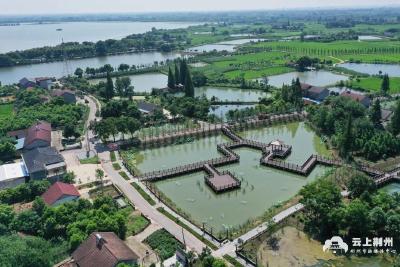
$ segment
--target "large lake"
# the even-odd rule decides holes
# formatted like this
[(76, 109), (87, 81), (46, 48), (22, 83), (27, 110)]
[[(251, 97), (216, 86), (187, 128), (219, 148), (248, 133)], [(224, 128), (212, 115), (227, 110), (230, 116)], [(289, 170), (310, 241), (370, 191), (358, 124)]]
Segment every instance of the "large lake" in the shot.
[[(0, 26), (0, 38), (1, 42), (0, 49), (0, 53), (45, 46), (53, 46), (59, 44), (64, 40), (64, 42), (71, 42), (96, 41), (110, 39), (120, 39), (129, 35), (143, 33), (150, 31), (153, 27), (159, 29), (168, 29), (185, 28), (199, 23), (169, 22), (65, 22), (63, 23), (29, 24), (22, 24), (19, 26)], [(57, 29), (62, 29), (62, 31), (57, 31)]]
[(155, 61), (159, 62), (174, 59), (181, 56), (179, 53), (171, 52), (172, 53), (149, 52), (144, 53), (139, 53), (111, 56), (99, 57), (75, 60), (70, 60), (67, 65), (63, 62), (56, 62), (40, 64), (17, 66), (14, 67), (0, 68), (0, 81), (5, 84), (17, 83), (22, 77), (31, 77), (29, 78), (48, 76), (57, 78), (71, 74), (79, 67), (83, 69), (90, 67), (97, 68), (110, 63), (115, 69), (119, 64), (124, 63), (131, 65), (152, 65)]
[(342, 67), (361, 73), (365, 73), (371, 75), (378, 75), (380, 71), (384, 74), (386, 73), (387, 74), (392, 77), (400, 77), (400, 65), (390, 64), (377, 64), (357, 63), (343, 63), (345, 64), (341, 64), (338, 66)]

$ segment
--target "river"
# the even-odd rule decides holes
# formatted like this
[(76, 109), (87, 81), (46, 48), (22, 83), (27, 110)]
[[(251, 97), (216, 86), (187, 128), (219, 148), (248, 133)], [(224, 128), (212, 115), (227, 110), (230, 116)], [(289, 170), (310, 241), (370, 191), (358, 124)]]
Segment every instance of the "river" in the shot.
[[(193, 25), (197, 25), (200, 23), (170, 22), (114, 22), (71, 22), (55, 23), (33, 24), (25, 23), (18, 26), (0, 26), (0, 41), (1, 39), (0, 53), (18, 50), (22, 50), (45, 46), (53, 46), (59, 44), (64, 40), (64, 42), (81, 42), (88, 41), (95, 42), (100, 40), (113, 39), (120, 39), (131, 34), (138, 34), (150, 31), (153, 27), (159, 29), (168, 29), (185, 28)], [(57, 31), (57, 29), (62, 29), (62, 31)]]
[(151, 52), (145, 52), (143, 53), (138, 53), (110, 56), (90, 58), (75, 60), (70, 60), (67, 64), (63, 62), (56, 62), (40, 64), (27, 65), (3, 68), (0, 68), (0, 81), (4, 84), (8, 84), (17, 83), (21, 78), (26, 77), (32, 78), (37, 77), (54, 77), (58, 78), (73, 73), (77, 67), (84, 69), (88, 67), (98, 68), (106, 64), (110, 64), (115, 68), (122, 63), (139, 66), (140, 65), (151, 65), (156, 61), (158, 62), (175, 59), (181, 56), (181, 54), (174, 52), (169, 53)]

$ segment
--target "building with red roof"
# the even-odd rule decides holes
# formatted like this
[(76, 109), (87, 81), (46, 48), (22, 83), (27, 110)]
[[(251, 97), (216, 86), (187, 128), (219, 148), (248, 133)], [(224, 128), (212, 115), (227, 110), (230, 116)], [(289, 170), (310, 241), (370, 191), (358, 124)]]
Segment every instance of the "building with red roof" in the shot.
[(78, 199), (80, 196), (80, 194), (74, 185), (64, 183), (60, 182), (55, 182), (42, 196), (44, 202), (50, 206), (54, 206), (59, 205), (63, 203)]
[(113, 232), (93, 232), (72, 254), (73, 263), (77, 266), (82, 267), (114, 267), (121, 263), (124, 263), (130, 265), (135, 265), (140, 257), (135, 253)]
[(28, 127), (24, 143), (24, 149), (28, 150), (40, 147), (47, 147), (51, 145), (51, 130), (52, 132), (51, 124), (47, 122), (41, 121), (39, 121), (33, 125), (29, 128)]
[(367, 108), (369, 108), (371, 104), (372, 101), (367, 95), (356, 93), (352, 91), (347, 90), (342, 93), (341, 92), (341, 96), (345, 97), (350, 98), (353, 100), (358, 102), (365, 106)]

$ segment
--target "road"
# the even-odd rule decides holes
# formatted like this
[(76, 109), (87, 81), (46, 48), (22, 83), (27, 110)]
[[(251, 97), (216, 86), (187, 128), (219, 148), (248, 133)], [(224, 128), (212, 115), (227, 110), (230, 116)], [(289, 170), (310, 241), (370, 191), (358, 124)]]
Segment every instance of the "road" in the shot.
[[(97, 152), (108, 180), (109, 179), (122, 190), (125, 195), (135, 206), (139, 210), (152, 221), (156, 223), (165, 229), (181, 242), (186, 244), (190, 249), (200, 254), (205, 245), (189, 232), (178, 225), (173, 221), (167, 218), (154, 207), (149, 204), (136, 190), (132, 185), (131, 185), (115, 171), (110, 160), (110, 155), (109, 151), (97, 149)], [(97, 109), (100, 108), (100, 104), (94, 97), (86, 96), (85, 99), (89, 101), (88, 105), (90, 110), (86, 126), (87, 128), (91, 120), (95, 120)], [(87, 140), (86, 136), (83, 142), (83, 147), (86, 148), (86, 145), (89, 144), (90, 149), (93, 150), (102, 146), (99, 140), (96, 140), (94, 134), (91, 130), (87, 129), (87, 135), (90, 140)]]
[[(147, 202), (133, 187), (114, 170), (111, 162), (109, 152), (106, 151), (98, 154), (102, 162), (102, 166), (108, 176), (107, 178), (109, 179), (122, 190), (125, 195), (135, 206), (138, 209), (146, 216), (156, 223), (164, 228), (176, 238), (181, 242), (186, 244), (190, 249), (200, 254), (205, 245), (199, 240), (186, 230), (182, 228), (174, 222), (166, 217)], [(183, 229), (183, 235), (181, 234)]]

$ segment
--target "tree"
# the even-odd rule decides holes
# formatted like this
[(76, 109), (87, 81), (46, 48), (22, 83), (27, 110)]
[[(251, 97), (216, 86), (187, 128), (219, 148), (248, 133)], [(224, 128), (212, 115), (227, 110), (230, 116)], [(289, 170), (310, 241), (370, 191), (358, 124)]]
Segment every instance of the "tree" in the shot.
[(12, 159), (16, 156), (16, 152), (15, 145), (8, 139), (3, 139), (1, 140), (0, 141), (0, 161), (6, 161)]
[(98, 41), (95, 45), (95, 49), (96, 55), (101, 56), (105, 56), (107, 54), (107, 50), (106, 45), (104, 41)]
[(350, 152), (352, 151), (353, 143), (353, 137), (352, 120), (352, 116), (349, 114), (346, 121), (345, 126), (342, 133), (339, 138), (339, 145), (338, 143), (339, 148), (339, 152), (342, 157), (348, 157)]
[(75, 182), (76, 175), (72, 171), (70, 172), (65, 173), (61, 179), (61, 183), (62, 182), (70, 184), (76, 183)]
[(300, 192), (303, 197), (300, 202), (305, 206), (306, 221), (305, 224), (305, 230), (313, 236), (323, 239), (331, 236), (338, 231), (342, 217), (342, 197), (339, 188), (332, 182), (328, 180), (322, 179), (305, 186)]
[(64, 137), (69, 139), (70, 138), (77, 135), (75, 128), (75, 125), (71, 124), (73, 123), (69, 123), (64, 126), (63, 135)]
[(370, 117), (372, 122), (375, 126), (380, 124), (381, 122), (381, 108), (380, 101), (378, 98), (373, 104), (372, 108), (371, 109)]
[(302, 57), (297, 60), (298, 70), (302, 72), (306, 70), (308, 66), (309, 67), (312, 66), (313, 62), (312, 59), (307, 56), (304, 56)]
[(128, 95), (128, 90), (131, 86), (131, 80), (129, 77), (125, 77), (119, 78), (119, 76), (116, 80), (115, 84), (115, 88), (118, 93), (120, 97), (127, 97)]
[(385, 74), (383, 77), (381, 87), (381, 91), (383, 94), (387, 94), (389, 92), (390, 88), (390, 80), (388, 74)]
[(110, 72), (107, 72), (107, 78), (105, 90), (105, 96), (107, 100), (111, 100), (114, 96), (114, 85), (111, 77)]
[(102, 187), (103, 184), (104, 174), (104, 171), (101, 169), (96, 169), (95, 171), (96, 181), (97, 179), (100, 183)]
[(175, 78), (172, 72), (171, 67), (169, 67), (168, 76), (168, 88), (173, 89), (175, 88), (175, 83), (176, 85)]
[(140, 122), (137, 120), (131, 117), (128, 117), (126, 120), (127, 125), (127, 129), (129, 133), (130, 133), (132, 138), (135, 132), (140, 129)]
[(390, 128), (393, 135), (396, 136), (400, 133), (400, 101), (398, 101), (393, 115), (391, 119)]
[(185, 86), (185, 96), (188, 97), (194, 98), (195, 94), (194, 87), (189, 69), (187, 69), (186, 72)]
[(188, 67), (185, 59), (184, 59), (180, 61), (180, 84), (185, 85), (185, 81), (187, 76)]
[(361, 196), (364, 192), (368, 192), (371, 193), (376, 189), (375, 182), (369, 177), (363, 174), (354, 174), (349, 180), (347, 184), (348, 189), (352, 198), (357, 198)]
[(175, 72), (174, 71), (175, 79), (175, 83), (178, 84), (179, 84), (181, 80), (180, 79), (180, 73), (178, 65), (176, 63), (174, 64)]
[(78, 78), (82, 78), (84, 72), (81, 68), (77, 68), (74, 73)]
[(369, 208), (364, 202), (359, 199), (355, 199), (357, 200), (354, 200), (347, 206), (346, 211), (346, 218), (345, 218), (347, 226), (350, 228), (349, 231), (349, 235), (352, 236), (360, 236), (368, 234), (368, 231), (370, 226), (368, 214), (369, 214)]

